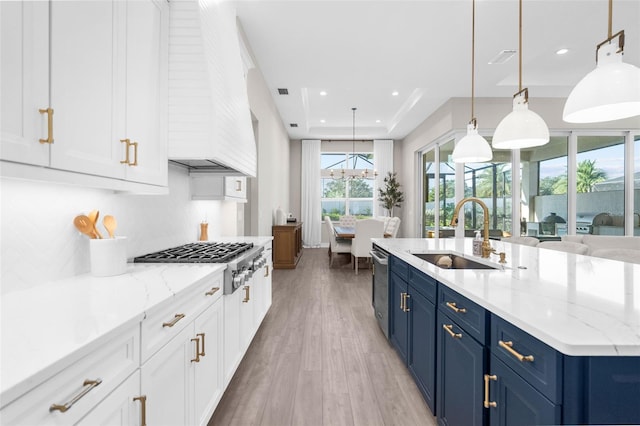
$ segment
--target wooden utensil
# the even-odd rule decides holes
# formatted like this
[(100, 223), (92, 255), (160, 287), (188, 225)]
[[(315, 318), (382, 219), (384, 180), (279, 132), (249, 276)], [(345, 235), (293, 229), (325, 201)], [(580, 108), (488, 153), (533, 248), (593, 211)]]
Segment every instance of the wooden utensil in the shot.
[(106, 215), (103, 220), (103, 224), (108, 233), (110, 237), (111, 238), (115, 238), (114, 235), (115, 231), (117, 227), (117, 222), (114, 216), (108, 215)]
[(98, 230), (96, 226), (98, 219), (99, 215), (99, 211), (97, 210), (92, 210), (87, 216), (93, 225), (95, 234), (98, 238), (102, 239), (103, 237), (99, 231)]
[(88, 217), (84, 215), (79, 215), (74, 218), (74, 224), (79, 231), (88, 236), (92, 239), (96, 238), (96, 235), (94, 231), (95, 228), (94, 225)]

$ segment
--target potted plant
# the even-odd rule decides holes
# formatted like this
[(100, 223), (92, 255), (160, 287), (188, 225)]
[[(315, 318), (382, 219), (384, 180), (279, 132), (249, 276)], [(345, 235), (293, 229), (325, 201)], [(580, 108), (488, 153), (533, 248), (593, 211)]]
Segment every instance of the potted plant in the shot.
[(402, 191), (400, 191), (400, 185), (396, 179), (396, 172), (388, 172), (387, 176), (384, 178), (385, 188), (378, 188), (379, 194), (378, 199), (382, 204), (382, 205), (388, 212), (390, 217), (393, 217), (393, 207), (401, 207), (401, 204), (404, 200), (404, 195)]

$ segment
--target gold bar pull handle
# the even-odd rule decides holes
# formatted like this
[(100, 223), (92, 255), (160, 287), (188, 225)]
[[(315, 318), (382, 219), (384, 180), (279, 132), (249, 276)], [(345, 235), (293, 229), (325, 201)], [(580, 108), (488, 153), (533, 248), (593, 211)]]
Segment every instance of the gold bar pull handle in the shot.
[(50, 412), (59, 411), (63, 413), (67, 411), (77, 402), (93, 389), (102, 383), (102, 381), (99, 377), (98, 379), (92, 380), (87, 379), (83, 382), (82, 389), (69, 401), (63, 404), (52, 404), (49, 409)]
[(141, 426), (146, 426), (146, 399), (147, 399), (146, 395), (140, 395), (142, 396), (132, 398), (135, 401), (140, 401), (141, 403)]
[(411, 295), (407, 293), (405, 293), (405, 299), (404, 304), (405, 308), (405, 312), (410, 312), (410, 308), (408, 307), (407, 300), (408, 299), (412, 296)]
[(454, 312), (459, 313), (466, 313), (466, 308), (458, 308), (455, 302), (446, 302), (446, 306), (453, 310)]
[(129, 166), (137, 166), (138, 164), (138, 142), (134, 142), (130, 145), (133, 146), (134, 150), (134, 159), (133, 163), (129, 163)]
[(404, 313), (405, 311), (405, 297), (404, 297), (406, 293), (402, 292), (400, 294), (400, 308)]
[(513, 342), (511, 341), (504, 341), (500, 340), (499, 342), (499, 346), (503, 348), (521, 362), (532, 362), (534, 361), (534, 357), (533, 355), (529, 355), (525, 356), (521, 354), (514, 349), (513, 348)]
[(129, 149), (130, 143), (131, 145), (130, 139), (126, 138), (128, 139), (121, 139), (120, 142), (126, 144), (125, 149), (125, 160), (121, 160), (120, 163), (129, 165), (130, 164)]
[(264, 277), (268, 277), (269, 275), (269, 265), (266, 265), (265, 269), (265, 273)]
[(201, 356), (205, 356), (205, 333), (199, 333), (195, 335), (200, 338), (201, 338), (202, 344), (202, 351), (198, 354)]
[(242, 181), (240, 180), (236, 180), (236, 191), (240, 192), (241, 190), (242, 192)]
[(174, 318), (170, 321), (168, 322), (164, 322), (162, 325), (163, 329), (165, 327), (172, 327), (176, 325), (176, 323), (185, 317), (185, 314), (181, 314), (183, 313), (179, 314), (175, 314)]
[(200, 354), (201, 356), (200, 349), (200, 340), (198, 337), (190, 339), (192, 342), (196, 342), (196, 349), (195, 354), (196, 352), (196, 357), (193, 359), (191, 359), (191, 362), (200, 362)]
[(211, 290), (205, 293), (206, 296), (211, 296), (215, 294), (216, 292), (220, 290), (220, 288), (218, 287), (212, 287)]
[(48, 114), (47, 123), (47, 139), (38, 139), (41, 144), (47, 143), (50, 144), (54, 144), (53, 133), (53, 115), (54, 111), (51, 107), (44, 109), (39, 109), (39, 114)]
[(244, 287), (245, 293), (245, 297), (242, 302), (244, 303), (248, 303), (250, 300), (250, 285), (249, 287), (248, 285)]
[(460, 333), (454, 333), (453, 330), (453, 325), (451, 324), (449, 325), (443, 324), (443, 329), (447, 331), (453, 339), (454, 338), (462, 338), (462, 334)]
[(494, 375), (490, 375), (486, 374), (484, 376), (484, 400), (483, 404), (485, 408), (496, 407), (497, 407), (497, 402), (493, 401), (489, 401), (489, 381), (491, 380), (496, 381), (498, 376)]

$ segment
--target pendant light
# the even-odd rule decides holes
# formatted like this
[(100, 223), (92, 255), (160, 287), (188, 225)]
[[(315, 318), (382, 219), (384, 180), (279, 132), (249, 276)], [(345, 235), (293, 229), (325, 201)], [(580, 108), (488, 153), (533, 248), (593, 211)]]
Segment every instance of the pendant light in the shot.
[[(594, 123), (615, 120), (640, 115), (640, 68), (622, 62), (624, 46), (624, 30), (612, 35), (612, 0), (609, 1), (608, 38), (596, 46), (596, 69), (587, 74), (574, 88), (570, 94), (564, 106), (563, 117), (564, 121), (572, 123)], [(617, 38), (617, 44), (611, 43)]]
[[(375, 169), (373, 172), (373, 176), (369, 176), (369, 170), (365, 169), (359, 174), (361, 175), (356, 174), (356, 164), (355, 141), (355, 116), (357, 108), (353, 107), (352, 110), (353, 119), (352, 136), (352, 150), (353, 168), (352, 173), (347, 177), (350, 179), (362, 178), (363, 179), (373, 179), (379, 175)], [(340, 179), (344, 180), (346, 178), (344, 168), (341, 171), (341, 176), (337, 177), (334, 176), (334, 171), (332, 170), (330, 171), (330, 175), (332, 179)]]
[(528, 88), (522, 88), (522, 0), (519, 0), (519, 91), (513, 97), (513, 111), (503, 118), (496, 128), (492, 141), (493, 148), (500, 149), (517, 149), (540, 146), (549, 142), (549, 131), (547, 126), (543, 119), (537, 114), (529, 109), (528, 104)]
[(485, 138), (479, 135), (477, 131), (477, 121), (474, 114), (474, 100), (475, 78), (474, 74), (475, 66), (475, 0), (472, 0), (472, 38), (471, 77), (471, 119), (467, 126), (467, 135), (460, 140), (455, 146), (452, 156), (453, 161), (457, 163), (472, 162), (485, 162), (492, 160), (492, 153), (491, 148)]

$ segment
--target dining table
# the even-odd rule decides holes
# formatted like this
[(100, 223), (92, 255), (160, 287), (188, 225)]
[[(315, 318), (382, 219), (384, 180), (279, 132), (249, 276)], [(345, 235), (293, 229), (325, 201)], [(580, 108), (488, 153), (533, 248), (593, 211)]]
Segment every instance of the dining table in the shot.
[[(351, 239), (355, 238), (355, 226), (342, 226), (338, 225), (334, 227), (334, 232), (337, 239)], [(384, 233), (384, 238), (388, 238), (392, 236), (390, 233)]]

